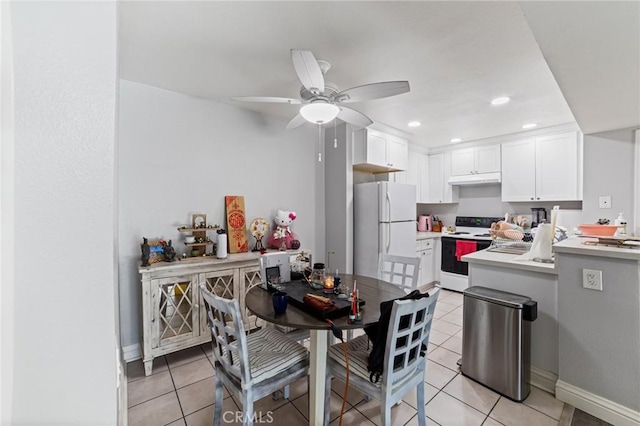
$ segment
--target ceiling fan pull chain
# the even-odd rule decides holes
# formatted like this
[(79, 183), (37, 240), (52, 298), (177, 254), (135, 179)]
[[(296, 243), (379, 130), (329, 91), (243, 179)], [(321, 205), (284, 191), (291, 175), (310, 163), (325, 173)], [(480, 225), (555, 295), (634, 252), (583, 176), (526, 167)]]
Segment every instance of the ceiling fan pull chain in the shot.
[(334, 149), (337, 148), (337, 139), (336, 122), (337, 120), (338, 119), (334, 118)]
[(318, 144), (319, 148), (318, 157), (318, 162), (321, 162), (322, 160), (322, 156), (321, 151), (322, 147), (321, 134), (321, 125), (322, 124), (318, 123), (318, 134), (319, 138), (318, 139), (319, 143)]

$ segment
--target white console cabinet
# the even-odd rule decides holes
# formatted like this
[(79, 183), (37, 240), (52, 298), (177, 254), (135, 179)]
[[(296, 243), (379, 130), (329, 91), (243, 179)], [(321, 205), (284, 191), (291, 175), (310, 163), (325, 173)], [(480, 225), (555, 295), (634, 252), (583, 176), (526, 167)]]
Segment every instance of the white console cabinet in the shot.
[(206, 310), (200, 294), (200, 284), (204, 284), (208, 290), (219, 296), (238, 300), (244, 313), (245, 330), (261, 325), (244, 307), (245, 293), (261, 282), (259, 263), (259, 253), (230, 254), (227, 259), (218, 259), (211, 257), (204, 257), (200, 259), (191, 259), (169, 263), (162, 262), (139, 268), (142, 286), (143, 359), (146, 375), (151, 375), (153, 358), (210, 341), (211, 335), (208, 328)]

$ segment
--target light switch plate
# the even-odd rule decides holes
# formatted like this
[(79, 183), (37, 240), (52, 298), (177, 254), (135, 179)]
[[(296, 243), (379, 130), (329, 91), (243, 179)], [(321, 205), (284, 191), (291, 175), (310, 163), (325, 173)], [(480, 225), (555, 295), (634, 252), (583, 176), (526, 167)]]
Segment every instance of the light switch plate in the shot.
[(612, 208), (611, 205), (611, 196), (600, 196), (599, 199), (599, 208)]

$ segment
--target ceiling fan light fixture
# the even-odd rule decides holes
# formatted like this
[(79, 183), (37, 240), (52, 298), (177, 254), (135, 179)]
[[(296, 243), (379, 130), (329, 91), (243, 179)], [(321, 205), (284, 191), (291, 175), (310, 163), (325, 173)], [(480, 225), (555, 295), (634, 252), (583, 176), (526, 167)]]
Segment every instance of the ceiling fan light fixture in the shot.
[(412, 121), (407, 124), (408, 126), (413, 128), (421, 126), (421, 122), (419, 121)]
[(324, 102), (315, 102), (302, 106), (300, 109), (300, 113), (305, 120), (315, 124), (323, 124), (331, 121), (335, 119), (340, 111), (338, 107), (335, 105)]

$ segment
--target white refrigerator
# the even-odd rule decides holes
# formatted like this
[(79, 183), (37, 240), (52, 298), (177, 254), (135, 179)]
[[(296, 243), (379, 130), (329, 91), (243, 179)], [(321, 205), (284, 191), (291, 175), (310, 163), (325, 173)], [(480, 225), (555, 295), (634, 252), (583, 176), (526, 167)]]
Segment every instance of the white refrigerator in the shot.
[(354, 244), (353, 248), (354, 274), (377, 278), (378, 274), (378, 261), (380, 253), (416, 257), (416, 186), (412, 185), (387, 182), (372, 182), (354, 185)]

